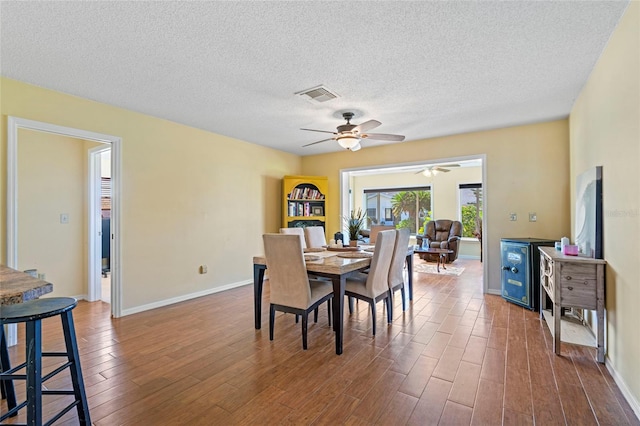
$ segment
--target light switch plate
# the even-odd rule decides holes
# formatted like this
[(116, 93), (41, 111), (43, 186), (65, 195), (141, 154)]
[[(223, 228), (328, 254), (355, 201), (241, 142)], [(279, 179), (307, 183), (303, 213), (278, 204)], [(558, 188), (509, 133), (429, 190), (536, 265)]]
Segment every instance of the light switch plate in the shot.
[(60, 214), (60, 223), (63, 224), (68, 224), (69, 222), (69, 214), (63, 213), (64, 214)]
[(510, 220), (513, 221), (517, 221), (517, 214), (515, 213), (510, 213)]
[(529, 221), (532, 222), (536, 222), (537, 220), (537, 216), (535, 212), (530, 212), (529, 215)]

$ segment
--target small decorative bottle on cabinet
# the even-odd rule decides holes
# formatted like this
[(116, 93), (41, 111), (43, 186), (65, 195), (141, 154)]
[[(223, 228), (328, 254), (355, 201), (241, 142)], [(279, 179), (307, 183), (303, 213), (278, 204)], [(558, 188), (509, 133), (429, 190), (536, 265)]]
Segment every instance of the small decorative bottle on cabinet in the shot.
[(327, 199), (328, 185), (328, 180), (326, 176), (284, 176), (283, 181), (283, 216), (282, 227), (287, 228), (295, 227), (318, 226), (325, 227), (326, 218), (325, 215), (325, 204)]

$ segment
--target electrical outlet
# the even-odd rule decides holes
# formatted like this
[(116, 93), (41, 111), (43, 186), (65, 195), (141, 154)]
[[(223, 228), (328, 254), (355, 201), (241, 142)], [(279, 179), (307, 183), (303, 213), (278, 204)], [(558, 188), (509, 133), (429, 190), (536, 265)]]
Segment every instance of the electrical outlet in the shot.
[(537, 216), (535, 212), (530, 212), (529, 215), (529, 221), (532, 222), (536, 222), (537, 220)]
[(208, 271), (207, 265), (201, 265), (199, 269), (200, 274), (206, 274)]
[(513, 221), (517, 221), (517, 214), (515, 213), (510, 213), (510, 220)]

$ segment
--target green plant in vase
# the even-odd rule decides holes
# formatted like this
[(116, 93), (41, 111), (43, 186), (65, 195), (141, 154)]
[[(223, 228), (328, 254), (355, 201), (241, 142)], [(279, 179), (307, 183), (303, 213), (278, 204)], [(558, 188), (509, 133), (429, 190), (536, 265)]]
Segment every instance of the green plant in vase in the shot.
[(360, 207), (357, 211), (353, 210), (350, 212), (350, 216), (343, 218), (348, 231), (350, 243), (348, 244), (351, 246), (357, 246), (357, 242), (359, 237), (360, 231), (364, 228), (366, 221), (366, 216)]

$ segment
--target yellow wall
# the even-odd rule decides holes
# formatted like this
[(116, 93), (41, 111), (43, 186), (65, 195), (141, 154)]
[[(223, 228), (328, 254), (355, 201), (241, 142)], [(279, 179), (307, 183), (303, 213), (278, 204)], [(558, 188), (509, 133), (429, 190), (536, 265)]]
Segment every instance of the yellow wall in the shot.
[(571, 207), (575, 205), (574, 187), (576, 176), (593, 166), (603, 166), (604, 254), (606, 262), (607, 359), (622, 379), (635, 400), (635, 407), (639, 408), (640, 394), (640, 333), (637, 328), (640, 323), (640, 265), (638, 261), (640, 250), (640, 76), (640, 3), (631, 2), (574, 106), (570, 115), (571, 153)]
[[(160, 119), (2, 78), (0, 97), (2, 120), (2, 141), (0, 154), (1, 198), (0, 212), (1, 240), (6, 242), (6, 120), (9, 115), (122, 137), (122, 284), (123, 310), (133, 310), (153, 303), (208, 291), (220, 287), (249, 283), (252, 278), (252, 255), (263, 252), (261, 236), (263, 232), (277, 232), (281, 218), (281, 177), (287, 174), (301, 174), (301, 157)], [(202, 264), (208, 264), (208, 274), (200, 275), (197, 268)], [(0, 244), (0, 259), (6, 263), (5, 244)]]
[[(37, 268), (39, 273), (45, 274), (48, 281), (56, 283), (52, 296), (66, 295), (79, 296), (86, 294), (86, 234), (87, 224), (85, 212), (86, 200), (85, 180), (87, 160), (86, 156), (85, 141), (46, 133), (24, 130), (20, 130), (18, 149), (18, 210), (20, 214), (18, 225), (18, 266), (21, 270)], [(62, 224), (60, 218), (63, 213), (69, 216), (68, 224)]]
[[(327, 234), (332, 235), (340, 229), (340, 200), (336, 197), (340, 192), (340, 170), (344, 169), (462, 157), (486, 154), (486, 180), (484, 184), (486, 227), (483, 231), (487, 249), (483, 256), (488, 270), (488, 287), (491, 292), (500, 292), (500, 271), (499, 246), (501, 237), (534, 237), (558, 239), (570, 233), (569, 204), (569, 137), (567, 119), (550, 122), (402, 143), (370, 148), (365, 147), (358, 152), (342, 151), (328, 154), (302, 157), (302, 167), (305, 174), (328, 175), (331, 198), (327, 203)], [(527, 222), (527, 212), (537, 212), (537, 222)], [(518, 212), (518, 221), (509, 221), (509, 212)]]

